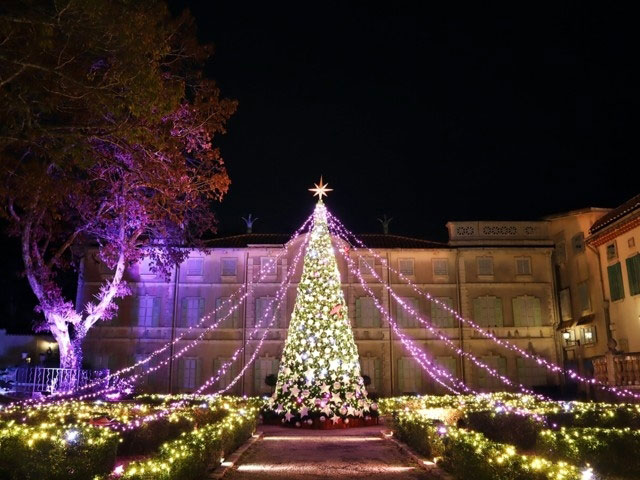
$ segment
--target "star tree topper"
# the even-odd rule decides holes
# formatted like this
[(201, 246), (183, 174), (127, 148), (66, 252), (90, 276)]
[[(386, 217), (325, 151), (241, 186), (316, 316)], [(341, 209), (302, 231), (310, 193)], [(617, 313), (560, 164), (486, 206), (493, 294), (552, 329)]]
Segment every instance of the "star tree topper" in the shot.
[(327, 192), (333, 191), (333, 189), (327, 188), (328, 186), (328, 182), (327, 184), (323, 184), (323, 180), (322, 175), (319, 183), (314, 184), (316, 188), (312, 188), (308, 190), (314, 192), (314, 196), (318, 196), (319, 197), (319, 201), (322, 201), (322, 196), (327, 196)]

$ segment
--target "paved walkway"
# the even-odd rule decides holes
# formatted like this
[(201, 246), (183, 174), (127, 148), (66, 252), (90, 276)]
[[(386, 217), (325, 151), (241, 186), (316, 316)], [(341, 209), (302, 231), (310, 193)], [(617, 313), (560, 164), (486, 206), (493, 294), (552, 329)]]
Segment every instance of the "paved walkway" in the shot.
[(224, 476), (224, 480), (273, 480), (277, 479), (296, 480), (346, 479), (395, 480), (427, 480), (433, 478), (415, 463), (391, 442), (380, 437), (381, 427), (369, 427), (344, 430), (304, 430), (264, 425), (259, 428), (265, 433), (263, 439), (257, 442), (241, 457), (239, 462)]

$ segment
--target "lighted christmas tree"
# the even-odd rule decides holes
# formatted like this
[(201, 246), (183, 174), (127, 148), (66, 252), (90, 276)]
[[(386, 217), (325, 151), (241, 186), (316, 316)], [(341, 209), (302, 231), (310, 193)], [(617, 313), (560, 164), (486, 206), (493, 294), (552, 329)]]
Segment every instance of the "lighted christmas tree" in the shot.
[(307, 422), (312, 423), (312, 419), (337, 423), (342, 419), (368, 417), (375, 406), (369, 401), (360, 371), (358, 351), (355, 343), (341, 286), (341, 281), (328, 227), (326, 210), (321, 198), (330, 190), (321, 180), (312, 191), (320, 198), (314, 212), (314, 222), (305, 256), (302, 276), (298, 286), (296, 302), (292, 315), (282, 357), (275, 391), (269, 402), (270, 408), (286, 422)]

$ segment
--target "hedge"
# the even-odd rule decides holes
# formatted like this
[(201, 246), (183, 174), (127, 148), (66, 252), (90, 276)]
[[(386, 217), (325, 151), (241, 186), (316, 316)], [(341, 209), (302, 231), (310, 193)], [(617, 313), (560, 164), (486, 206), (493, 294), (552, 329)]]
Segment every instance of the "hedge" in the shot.
[(166, 443), (161, 446), (157, 454), (146, 460), (130, 463), (121, 475), (128, 480), (190, 480), (204, 477), (209, 467), (214, 466), (225, 455), (233, 451), (247, 439), (255, 430), (257, 413), (257, 408), (251, 407), (232, 411), (224, 419), (216, 423), (206, 425), (201, 428), (196, 428), (189, 432), (182, 433), (178, 439)]
[(18, 424), (12, 421), (3, 425), (0, 431), (0, 478), (10, 480), (86, 480), (110, 472), (114, 466), (118, 441), (118, 435), (110, 430), (83, 424), (57, 425), (50, 423), (43, 423), (37, 426)]
[(573, 428), (563, 428), (559, 431), (545, 430), (540, 433), (536, 450), (550, 458), (562, 459), (579, 465), (589, 463), (600, 473), (622, 476), (629, 478), (637, 478), (640, 471), (640, 432), (629, 429)]
[(472, 411), (466, 413), (464, 419), (465, 426), (472, 430), (477, 431), (483, 434), (488, 438), (496, 442), (511, 444), (522, 450), (530, 450), (535, 447), (538, 435), (544, 426), (541, 422), (529, 415), (524, 415), (513, 413), (496, 413), (493, 411)]

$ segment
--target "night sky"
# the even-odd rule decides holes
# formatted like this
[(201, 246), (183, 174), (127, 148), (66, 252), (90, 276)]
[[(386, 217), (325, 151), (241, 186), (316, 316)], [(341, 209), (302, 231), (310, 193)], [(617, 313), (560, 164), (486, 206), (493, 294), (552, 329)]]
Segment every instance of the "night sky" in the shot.
[[(228, 134), (218, 139), (233, 185), (218, 210), (221, 236), (244, 232), (240, 217), (250, 213), (260, 218), (253, 228), (257, 232), (292, 232), (314, 208), (308, 188), (322, 175), (334, 190), (326, 205), (354, 232), (381, 232), (377, 218), (384, 214), (394, 217), (390, 232), (446, 241), (445, 223), (449, 220), (535, 219), (548, 214), (589, 206), (613, 207), (638, 193), (638, 143), (639, 79), (636, 71), (638, 36), (636, 17), (615, 3), (553, 2), (507, 2), (499, 6), (452, 4), (449, 11), (434, 8), (429, 2), (313, 2), (269, 2), (171, 1), (173, 11), (188, 7), (196, 17), (202, 42), (214, 43), (216, 52), (208, 69), (225, 96), (239, 100), (239, 107), (228, 127)], [(32, 302), (25, 280), (16, 275), (20, 267), (17, 246), (10, 242), (4, 250), (7, 271), (1, 285), (4, 323), (14, 310)]]

